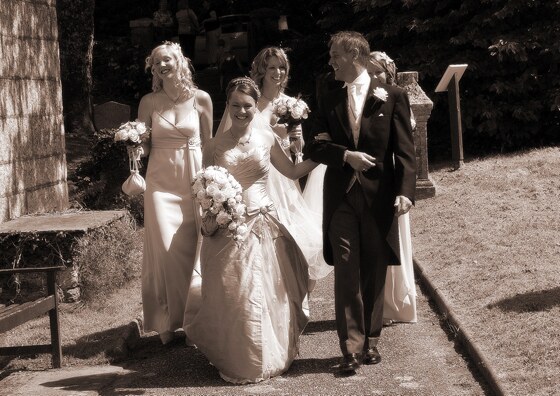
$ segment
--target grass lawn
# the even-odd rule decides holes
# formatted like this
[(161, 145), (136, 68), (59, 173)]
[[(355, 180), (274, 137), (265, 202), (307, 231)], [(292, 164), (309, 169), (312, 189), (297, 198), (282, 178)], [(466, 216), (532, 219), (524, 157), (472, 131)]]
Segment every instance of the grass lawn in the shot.
[(451, 171), (451, 167), (432, 170), (430, 175), (436, 186), (436, 197), (419, 201), (411, 213), (414, 254), (429, 275), (433, 283), (442, 293), (497, 373), (507, 393), (513, 395), (553, 395), (560, 389), (560, 209), (560, 148), (548, 148), (532, 151), (468, 161), (458, 171)]

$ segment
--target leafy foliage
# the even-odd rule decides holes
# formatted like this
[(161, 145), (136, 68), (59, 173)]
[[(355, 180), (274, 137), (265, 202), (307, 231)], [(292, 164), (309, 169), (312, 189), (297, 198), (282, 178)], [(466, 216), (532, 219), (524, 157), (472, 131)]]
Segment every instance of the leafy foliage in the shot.
[(151, 75), (144, 70), (144, 61), (150, 51), (138, 45), (132, 45), (128, 37), (114, 37), (95, 42), (93, 68), (94, 82), (93, 93), (97, 102), (102, 103), (106, 101), (115, 100), (130, 105), (132, 109), (136, 108), (142, 94), (151, 91)]
[(91, 98), (92, 82), (92, 70), (91, 72), (93, 39), (94, 33), (94, 0), (57, 0), (57, 15), (59, 39), (62, 95), (64, 110), (64, 125), (67, 133), (79, 133), (89, 135), (93, 130)]
[[(350, 0), (326, 2), (321, 9), (323, 14), (318, 26), (328, 31), (351, 29), (363, 32), (370, 42), (372, 49), (385, 51), (395, 60), (400, 70), (415, 70), (419, 72), (420, 84), (435, 104), (429, 126), (431, 154), (447, 150), (449, 125), (447, 96), (432, 93), (448, 64), (465, 63), (469, 66), (460, 83), (463, 126), (465, 150), (474, 153), (499, 150), (509, 150), (559, 142), (560, 110), (560, 24), (560, 2), (543, 0), (482, 0), (445, 0)], [(352, 20), (340, 17), (349, 13), (353, 14)]]
[[(121, 190), (121, 185), (129, 175), (128, 156), (124, 144), (115, 144), (114, 139), (115, 129), (104, 129), (94, 133), (94, 142), (90, 159), (81, 163), (75, 173), (75, 178), (74, 182), (78, 191), (76, 199), (83, 206), (93, 210), (127, 209), (139, 223), (143, 225), (143, 196), (128, 197)], [(145, 175), (145, 170), (147, 166), (147, 159), (142, 160), (141, 174)]]

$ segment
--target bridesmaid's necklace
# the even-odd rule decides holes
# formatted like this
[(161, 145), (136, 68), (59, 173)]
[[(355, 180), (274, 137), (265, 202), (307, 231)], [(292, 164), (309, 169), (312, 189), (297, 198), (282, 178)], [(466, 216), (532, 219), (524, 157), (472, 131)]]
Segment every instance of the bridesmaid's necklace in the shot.
[(232, 129), (229, 130), (233, 138), (238, 140), (237, 145), (242, 146), (242, 147), (247, 145), (250, 143), (252, 136), (253, 131), (250, 132), (249, 135), (245, 141), (241, 141), (241, 139), (240, 138), (236, 138), (232, 131)]
[(166, 89), (162, 89), (162, 90), (164, 93), (173, 104), (173, 106), (171, 107), (175, 108), (177, 104), (177, 102), (181, 96), (180, 93), (174, 101), (169, 94), (164, 90)]

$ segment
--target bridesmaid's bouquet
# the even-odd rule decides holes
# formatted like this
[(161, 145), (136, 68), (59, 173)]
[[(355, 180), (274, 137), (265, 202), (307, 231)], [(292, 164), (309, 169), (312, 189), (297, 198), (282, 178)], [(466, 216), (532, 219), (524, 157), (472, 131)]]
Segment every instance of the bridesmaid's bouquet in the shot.
[(306, 102), (302, 100), (300, 96), (296, 98), (287, 96), (274, 99), (272, 113), (278, 118), (277, 123), (286, 123), (289, 127), (301, 124), (306, 119), (307, 119), (310, 112), (309, 108)]
[(144, 192), (146, 188), (146, 184), (144, 178), (139, 174), (140, 162), (142, 151), (141, 145), (149, 140), (150, 136), (150, 128), (140, 121), (130, 121), (123, 124), (117, 128), (114, 137), (114, 142), (121, 142), (126, 145), (129, 159), (130, 176), (125, 181), (122, 186), (122, 191), (126, 194), (132, 196), (140, 194)]
[(217, 166), (209, 166), (197, 172), (192, 183), (194, 197), (200, 204), (203, 211), (202, 218), (213, 217), (218, 227), (229, 230), (228, 236), (232, 237), (236, 241), (242, 241), (248, 229), (245, 223), (246, 206), (242, 201), (242, 187), (235, 179), (225, 168)]
[(138, 121), (129, 121), (119, 126), (116, 131), (114, 137), (114, 142), (122, 142), (128, 146), (135, 148), (148, 141), (150, 137), (150, 128), (146, 126), (144, 122)]
[[(272, 113), (277, 117), (277, 123), (288, 125), (288, 131), (294, 127), (302, 123), (308, 117), (310, 110), (306, 102), (302, 100), (299, 94), (296, 98), (287, 96), (276, 99), (273, 103)], [(290, 138), (291, 142), (295, 143), (296, 157), (300, 161), (303, 154), (302, 153), (302, 148), (301, 139), (296, 139)]]

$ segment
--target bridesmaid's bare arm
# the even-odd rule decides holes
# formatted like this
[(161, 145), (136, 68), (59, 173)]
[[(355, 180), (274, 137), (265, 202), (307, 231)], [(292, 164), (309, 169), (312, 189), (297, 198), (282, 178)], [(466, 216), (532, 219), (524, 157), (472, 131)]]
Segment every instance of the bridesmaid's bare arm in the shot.
[(204, 147), (212, 137), (213, 121), (213, 104), (211, 99), (208, 93), (199, 89), (196, 92), (196, 99), (199, 113), (200, 121), (200, 131), (202, 143)]

